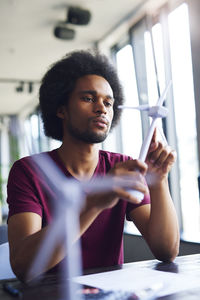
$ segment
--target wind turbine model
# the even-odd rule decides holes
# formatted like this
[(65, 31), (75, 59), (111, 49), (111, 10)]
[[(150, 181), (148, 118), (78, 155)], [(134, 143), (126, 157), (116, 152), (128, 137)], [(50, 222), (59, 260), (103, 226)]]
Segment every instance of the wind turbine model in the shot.
[[(135, 107), (129, 106), (125, 106), (121, 105), (117, 107), (120, 109), (134, 109), (142, 111), (148, 111), (148, 117), (149, 115), (152, 119), (149, 129), (141, 147), (140, 153), (139, 156), (139, 160), (145, 162), (145, 161), (148, 151), (153, 135), (153, 134), (159, 120), (157, 119), (166, 117), (168, 112), (167, 108), (163, 106), (167, 93), (168, 92), (170, 87), (171, 87), (172, 81), (170, 81), (166, 87), (162, 94), (157, 101), (156, 106), (142, 105)], [(144, 196), (141, 192), (132, 190), (128, 191), (140, 200), (142, 200)]]
[(32, 155), (34, 164), (35, 164), (38, 170), (38, 176), (42, 176), (47, 184), (56, 196), (54, 203), (55, 214), (53, 222), (49, 225), (49, 229), (43, 242), (40, 247), (33, 264), (29, 271), (28, 280), (38, 276), (38, 274), (44, 273), (49, 260), (56, 246), (65, 240), (65, 247), (66, 255), (63, 273), (63, 278), (65, 281), (62, 299), (73, 300), (78, 300), (82, 299), (81, 294), (77, 294), (77, 283), (71, 281), (72, 278), (81, 274), (82, 269), (79, 239), (79, 217), (80, 211), (84, 203), (85, 194), (110, 191), (114, 187), (130, 188), (134, 186), (134, 180), (133, 176), (120, 178), (119, 181), (108, 176), (93, 179), (93, 180), (80, 182), (76, 180), (67, 178), (49, 156), (47, 153)]

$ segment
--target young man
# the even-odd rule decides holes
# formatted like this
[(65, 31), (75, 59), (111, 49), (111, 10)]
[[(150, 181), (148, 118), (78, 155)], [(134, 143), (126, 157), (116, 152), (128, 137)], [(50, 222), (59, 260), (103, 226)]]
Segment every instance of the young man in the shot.
[[(40, 90), (40, 106), (46, 135), (62, 141), (61, 147), (49, 153), (50, 157), (54, 160), (65, 175), (76, 180), (89, 180), (107, 174), (116, 178), (127, 176), (134, 178), (132, 188), (145, 193), (144, 198), (141, 203), (126, 188), (113, 188), (110, 192), (87, 196), (85, 204), (80, 215), (80, 234), (81, 238), (84, 268), (104, 267), (123, 263), (123, 248), (122, 241), (124, 218), (133, 221), (145, 239), (156, 258), (163, 261), (171, 261), (176, 257), (179, 247), (179, 234), (177, 218), (168, 187), (168, 174), (175, 160), (175, 153), (168, 147), (163, 146), (161, 142), (157, 141), (155, 133), (151, 143), (146, 162), (131, 159), (124, 155), (99, 150), (98, 144), (104, 141), (108, 134), (111, 127), (115, 125), (119, 118), (119, 112), (117, 108), (123, 101), (122, 90), (115, 70), (105, 56), (87, 51), (79, 51), (71, 53), (53, 65), (43, 78)], [(25, 280), (30, 266), (33, 261), (38, 248), (45, 235), (48, 225), (52, 221), (52, 210), (44, 184), (38, 177), (36, 171), (32, 166), (30, 156), (16, 162), (11, 170), (8, 182), (8, 201), (9, 207), (8, 230), (10, 249), (10, 259), (13, 270), (20, 279)], [(62, 245), (58, 245), (53, 253), (46, 270), (50, 270), (59, 264), (65, 256), (62, 250)], [(147, 174), (151, 181), (147, 189), (144, 178)]]

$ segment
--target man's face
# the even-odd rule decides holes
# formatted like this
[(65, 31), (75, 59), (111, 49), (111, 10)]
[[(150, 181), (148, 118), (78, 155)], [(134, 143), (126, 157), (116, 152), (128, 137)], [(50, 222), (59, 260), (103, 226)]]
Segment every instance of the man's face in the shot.
[(114, 101), (113, 96), (113, 92), (109, 84), (103, 77), (96, 75), (87, 75), (78, 79), (76, 83), (75, 88), (71, 94), (68, 103), (66, 107), (65, 116), (65, 123), (66, 129), (71, 136), (77, 139), (87, 143), (98, 143), (104, 141), (107, 136), (109, 132), (113, 117), (113, 107)]

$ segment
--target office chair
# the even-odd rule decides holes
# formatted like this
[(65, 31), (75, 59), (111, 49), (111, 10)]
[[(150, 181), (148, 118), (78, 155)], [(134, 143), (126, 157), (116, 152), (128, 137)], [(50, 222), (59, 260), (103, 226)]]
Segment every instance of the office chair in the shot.
[(9, 254), (9, 247), (8, 242), (5, 243), (0, 245), (0, 280), (5, 279), (15, 278), (16, 277), (12, 270), (10, 265)]

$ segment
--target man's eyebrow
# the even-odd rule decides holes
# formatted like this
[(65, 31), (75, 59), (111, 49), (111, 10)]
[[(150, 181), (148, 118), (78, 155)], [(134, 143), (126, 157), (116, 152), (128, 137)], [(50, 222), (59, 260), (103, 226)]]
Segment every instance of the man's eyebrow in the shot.
[[(94, 90), (83, 90), (78, 93), (80, 94), (90, 94), (96, 96), (97, 94), (98, 93)], [(114, 101), (114, 97), (108, 94), (108, 95), (105, 96), (106, 98)]]
[(94, 90), (82, 90), (78, 93), (81, 94), (90, 94), (95, 95), (98, 93)]

